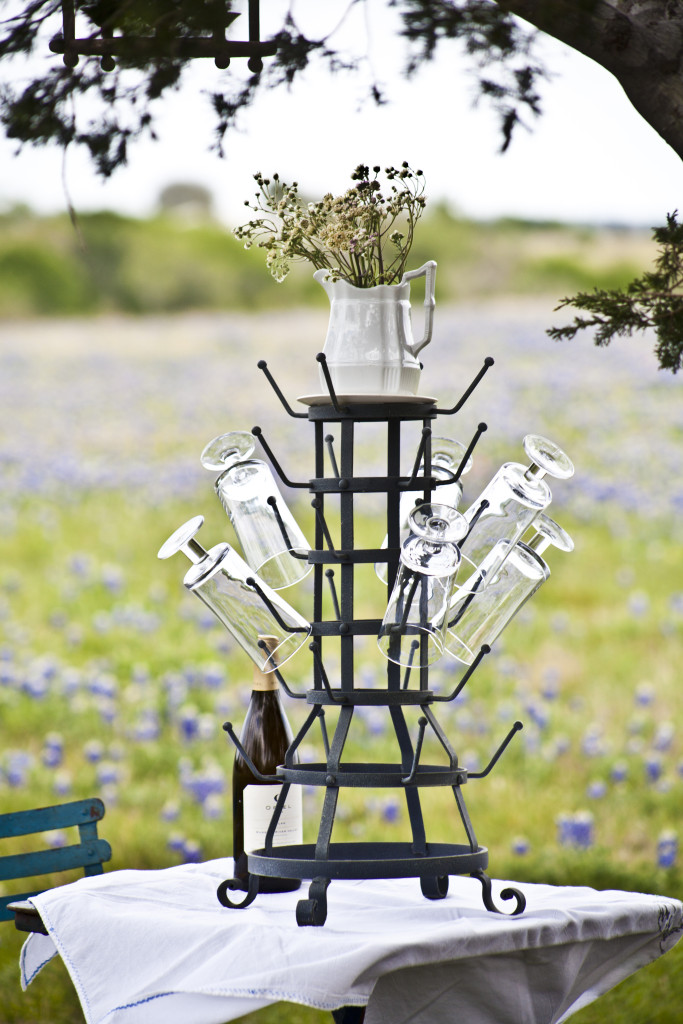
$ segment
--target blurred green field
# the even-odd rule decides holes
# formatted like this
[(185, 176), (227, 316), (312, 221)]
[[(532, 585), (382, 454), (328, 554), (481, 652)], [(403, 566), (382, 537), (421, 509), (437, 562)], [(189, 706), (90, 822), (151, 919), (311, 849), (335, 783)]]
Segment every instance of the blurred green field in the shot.
[[(166, 313), (197, 309), (263, 309), (311, 304), (323, 307), (325, 300), (308, 267), (297, 264), (285, 285), (278, 285), (265, 270), (265, 257), (259, 250), (245, 250), (226, 228), (209, 220), (189, 223), (167, 214), (144, 220), (125, 217), (109, 212), (79, 214), (76, 231), (67, 215), (39, 218), (21, 206), (0, 215), (0, 317), (91, 315), (110, 312), (135, 314)], [(442, 301), (502, 294), (552, 294), (557, 298), (582, 289), (621, 287), (651, 264), (654, 249), (648, 231), (583, 227), (508, 219), (485, 223), (464, 220), (438, 205), (431, 208), (419, 226), (411, 258), (411, 267), (435, 258), (439, 264), (439, 292)]]
[[(196, 468), (198, 452), (215, 433), (261, 423), (294, 475), (308, 472), (308, 424), (286, 422), (272, 395), (262, 391), (255, 363), (264, 353), (289, 395), (295, 395), (317, 335), (318, 321), (275, 319), (151, 322), (146, 349), (131, 321), (76, 328), (70, 321), (21, 332), (5, 324), (0, 395), (7, 413), (0, 428), (0, 730), (0, 801), (4, 812), (82, 796), (101, 795), (108, 809), (100, 831), (114, 849), (109, 870), (163, 866), (230, 854), (230, 746), (220, 724), (242, 721), (252, 667), (200, 602), (182, 590), (183, 556), (159, 563), (155, 551), (175, 526), (201, 511), (205, 546), (233, 538), (205, 471)], [(557, 487), (555, 517), (574, 536), (576, 551), (552, 557), (552, 577), (507, 630), (454, 706), (445, 704), (439, 716), (464, 765), (482, 768), (516, 718), (526, 725), (489, 778), (468, 784), (465, 795), (477, 837), (490, 851), (490, 874), (497, 878), (635, 890), (683, 897), (680, 857), (663, 867), (657, 842), (679, 829), (683, 771), (680, 670), (683, 632), (683, 553), (679, 537), (682, 421), (676, 381), (654, 373), (646, 350), (561, 349), (538, 336), (547, 313), (456, 307), (440, 313), (443, 335), (434, 341), (428, 393), (443, 393), (469, 380), (483, 353), (494, 352), (497, 364), (457, 424), (439, 422), (440, 429), (466, 439), (484, 414), (491, 425), (464, 486), (469, 501), (502, 459), (522, 457), (519, 439), (526, 428), (549, 434), (568, 448), (577, 465), (576, 480)], [(683, 986), (681, 946), (572, 1018), (579, 1024), (674, 1024), (679, 1020)], [(0, 932), (2, 1024), (71, 1024), (83, 1020), (77, 998), (62, 964), (54, 961), (23, 994), (17, 978), (21, 937), (8, 924)], [(384, 792), (356, 794), (341, 802), (334, 839), (404, 839), (408, 824), (403, 806)], [(346, 754), (349, 759), (395, 760), (382, 715), (357, 715)], [(425, 799), (428, 837), (458, 841), (462, 831), (452, 797), (432, 789)], [(251, 1024), (329, 1024), (330, 1014), (283, 1004), (243, 1018)], [(584, 848), (562, 840), (559, 820), (591, 814), (594, 839)], [(358, 645), (357, 668), (366, 685), (380, 684), (383, 662), (373, 642)], [(387, 596), (369, 566), (361, 602), (380, 611)], [(307, 685), (310, 657), (303, 651), (285, 674), (293, 686)], [(305, 496), (287, 495), (305, 531), (310, 534), (312, 512)], [(287, 599), (304, 612), (310, 600), (310, 579), (287, 592)], [(438, 663), (431, 675), (434, 686), (451, 687), (456, 666)], [(358, 533), (374, 547), (380, 524), (369, 509)], [(305, 838), (315, 837), (318, 802), (306, 796)], [(303, 714), (295, 702), (285, 702), (293, 725)], [(278, 333), (291, 343), (283, 350), (273, 340)], [(306, 756), (321, 756), (312, 739)]]
[[(150, 541), (159, 537), (158, 510), (135, 508), (124, 495), (88, 496), (44, 522), (43, 510), (26, 505), (17, 531), (1, 543), (4, 642), (32, 652), (26, 688), (0, 688), (4, 759), (18, 750), (32, 757), (24, 784), (2, 786), (3, 811), (52, 802), (61, 783), (72, 797), (102, 794), (108, 809), (100, 833), (111, 840), (115, 856), (109, 868), (167, 866), (183, 858), (167, 845), (175, 837), (197, 845), (203, 859), (224, 856), (230, 852), (229, 792), (202, 806), (182, 782), (183, 773), (224, 778), (233, 756), (219, 722), (241, 719), (251, 668), (233, 650), (226, 658), (220, 629), (201, 621), (201, 604), (179, 590), (180, 565), (157, 566), (150, 558)], [(571, 532), (581, 536), (580, 557), (566, 562), (536, 599), (528, 621), (510, 626), (504, 653), (483, 665), (468, 687), (468, 700), (442, 717), (464, 763), (482, 766), (513, 720), (519, 716), (527, 726), (492, 776), (467, 787), (468, 806), (480, 841), (489, 847), (493, 877), (683, 895), (680, 867), (657, 868), (657, 838), (664, 830), (678, 827), (680, 812), (679, 741), (659, 756), (654, 753), (663, 722), (680, 721), (680, 622), (672, 629), (670, 597), (681, 584), (680, 546), (669, 534), (613, 539), (605, 528), (590, 531), (565, 521)], [(24, 995), (16, 979), (20, 939), (7, 925), (0, 948), (4, 1022), (80, 1020), (77, 998), (61, 967), (50, 966)], [(611, 1016), (618, 1021), (675, 1021), (681, 994), (680, 953), (674, 952), (574, 1018), (584, 1024)], [(341, 805), (337, 838), (404, 838), (407, 819), (401, 807), (395, 822), (383, 793), (361, 794)], [(462, 841), (455, 808), (444, 793), (428, 790), (425, 805), (430, 838)], [(585, 810), (594, 814), (596, 845), (581, 851), (557, 845), (557, 817)], [(395, 760), (393, 745), (371, 721), (357, 725), (347, 749), (349, 760), (364, 759), (371, 741), (373, 759)], [(253, 1022), (328, 1020), (328, 1015), (290, 1008), (253, 1014)], [(647, 613), (635, 619), (623, 583), (630, 572), (651, 600)], [(47, 737), (56, 732), (64, 739), (64, 756), (56, 770), (42, 765)], [(196, 507), (179, 503), (163, 511), (170, 521), (182, 522)], [(306, 657), (296, 659), (288, 680), (305, 685)], [(661, 758), (661, 776), (648, 779), (647, 752)], [(103, 745), (103, 759), (91, 764), (85, 750), (94, 739)], [(315, 835), (315, 808), (311, 801), (306, 818), (309, 842)], [(586, 794), (597, 782), (605, 785), (606, 795), (592, 800)], [(302, 719), (297, 704), (287, 709), (293, 723)], [(625, 780), (613, 782), (614, 767), (624, 766)], [(196, 723), (195, 739), (186, 737), (188, 720)], [(515, 853), (518, 838), (528, 844), (528, 853)], [(638, 999), (647, 1000), (647, 1013), (634, 1009)], [(91, 564), (74, 565), (74, 551)], [(31, 584), (40, 565), (41, 587)], [(653, 985), (667, 994), (654, 1000)], [(207, 522), (219, 530), (219, 515)], [(43, 687), (40, 674), (55, 682)], [(656, 695), (644, 684), (656, 681)]]

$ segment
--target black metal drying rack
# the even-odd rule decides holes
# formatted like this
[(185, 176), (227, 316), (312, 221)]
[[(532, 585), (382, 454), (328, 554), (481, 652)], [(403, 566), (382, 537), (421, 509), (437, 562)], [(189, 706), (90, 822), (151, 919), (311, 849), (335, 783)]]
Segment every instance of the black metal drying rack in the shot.
[[(516, 721), (484, 771), (472, 772), (462, 767), (433, 710), (436, 704), (455, 700), (489, 650), (485, 645), (449, 695), (429, 690), (429, 667), (408, 668), (387, 660), (386, 687), (360, 688), (355, 685), (354, 638), (378, 635), (383, 620), (355, 618), (355, 569), (360, 564), (387, 562), (390, 591), (399, 565), (399, 502), (402, 491), (422, 491), (427, 502), (440, 483), (457, 481), (487, 424), (480, 423), (456, 473), (440, 482), (431, 475), (431, 422), (439, 416), (451, 416), (460, 410), (494, 361), (489, 357), (459, 401), (451, 408), (438, 408), (434, 400), (414, 398), (380, 403), (337, 397), (323, 353), (317, 355), (329, 394), (303, 412), (293, 411), (264, 361), (258, 363), (289, 416), (310, 420), (315, 430), (315, 478), (304, 483), (288, 479), (258, 426), (253, 429), (279, 477), (287, 487), (309, 489), (316, 512), (315, 548), (302, 557), (314, 565), (312, 640), (313, 687), (302, 694), (292, 691), (277, 668), (278, 679), (290, 698), (305, 699), (311, 710), (273, 777), (260, 774), (249, 758), (229, 722), (223, 727), (259, 781), (282, 783), (283, 793), (271, 819), (264, 848), (248, 853), (248, 880), (227, 879), (218, 888), (218, 898), (225, 907), (240, 908), (250, 905), (258, 894), (260, 876), (311, 879), (308, 896), (297, 903), (296, 918), (299, 925), (323, 926), (327, 916), (327, 889), (331, 880), (416, 877), (426, 898), (437, 900), (447, 896), (449, 875), (469, 874), (481, 883), (484, 906), (491, 912), (502, 912), (493, 900), (491, 879), (487, 876), (488, 850), (479, 845), (462, 794), (464, 783), (487, 776), (521, 725)], [(413, 842), (332, 842), (332, 832), (341, 788), (403, 789)], [(400, 749), (401, 763), (349, 763), (341, 760), (356, 707), (387, 708)], [(292, 784), (325, 788), (317, 843), (276, 846), (272, 844), (287, 791)], [(419, 792), (423, 787), (451, 787), (466, 836), (467, 843), (432, 843), (427, 838)], [(356, 548), (354, 534), (355, 496), (370, 493), (386, 494), (387, 548)], [(386, 476), (357, 476), (354, 463), (355, 426), (362, 423), (386, 423)], [(401, 476), (401, 426), (422, 421), (422, 433), (411, 476)], [(325, 762), (296, 763), (297, 749), (316, 722), (320, 725), (325, 753)], [(340, 644), (339, 685), (332, 685), (324, 666), (323, 645), (334, 637)], [(445, 763), (437, 765), (420, 762), (426, 728), (432, 729), (445, 755)], [(340, 544), (335, 545), (325, 518), (325, 501), (334, 498), (339, 500)], [(505, 888), (500, 899), (516, 901), (511, 915), (522, 913), (526, 899), (518, 889)], [(407, 708), (419, 708), (418, 734), (414, 743), (404, 714)], [(325, 708), (339, 709), (336, 726), (330, 742), (325, 723)], [(323, 592), (329, 586), (336, 618), (323, 619)], [(330, 435), (325, 432), (326, 424), (340, 424), (339, 461)], [(231, 898), (238, 890), (247, 893), (240, 899)], [(338, 592), (334, 579), (339, 572)], [(332, 473), (325, 474), (326, 461)]]

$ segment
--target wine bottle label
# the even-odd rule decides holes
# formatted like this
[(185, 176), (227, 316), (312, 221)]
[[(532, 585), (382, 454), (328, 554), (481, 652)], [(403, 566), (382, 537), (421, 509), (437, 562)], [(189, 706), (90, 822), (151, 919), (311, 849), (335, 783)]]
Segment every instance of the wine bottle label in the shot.
[[(244, 788), (243, 795), (244, 851), (248, 852), (265, 847), (266, 834), (277, 803), (282, 793), (282, 787), (279, 783), (270, 785), (249, 785)], [(272, 845), (277, 846), (301, 843), (303, 838), (302, 821), (302, 795), (300, 786), (293, 785), (288, 789), (285, 805), (281, 813)]]

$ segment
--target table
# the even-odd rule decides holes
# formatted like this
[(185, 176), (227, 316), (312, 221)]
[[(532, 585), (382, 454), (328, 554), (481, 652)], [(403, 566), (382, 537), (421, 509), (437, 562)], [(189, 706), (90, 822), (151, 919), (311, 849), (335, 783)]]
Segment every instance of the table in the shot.
[(494, 898), (506, 884), (518, 886), (527, 898), (527, 910), (515, 918), (489, 912), (482, 906), (480, 882), (466, 877), (451, 878), (448, 897), (430, 902), (421, 895), (418, 879), (333, 881), (328, 891), (328, 918), (323, 928), (297, 927), (294, 908), (302, 892), (262, 895), (246, 910), (222, 908), (215, 895), (218, 884), (233, 873), (231, 858), (153, 871), (123, 870), (81, 880), (32, 898), (50, 934), (31, 934), (21, 950), (21, 975), (24, 988), (56, 953), (60, 954), (76, 987), (88, 1024), (222, 1024), (276, 1001), (292, 1001), (324, 1009), (367, 1005), (366, 1024), (556, 1024), (674, 946), (683, 931), (683, 907), (677, 899), (633, 893), (494, 881)]

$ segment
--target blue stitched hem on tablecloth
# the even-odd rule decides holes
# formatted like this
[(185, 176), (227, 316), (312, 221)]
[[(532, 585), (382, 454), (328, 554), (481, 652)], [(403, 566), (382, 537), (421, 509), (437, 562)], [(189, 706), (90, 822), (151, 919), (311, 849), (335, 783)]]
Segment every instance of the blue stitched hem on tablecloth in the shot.
[(50, 962), (58, 953), (56, 949), (54, 953), (41, 962), (31, 975), (29, 978), (26, 974), (25, 967), (25, 961), (26, 957), (25, 952), (25, 946), (22, 946), (21, 955), (21, 970), (22, 976), (25, 980), (25, 988), (29, 985), (46, 964)]
[[(137, 1007), (161, 998), (172, 996), (199, 995), (218, 998), (241, 997), (251, 997), (259, 999), (270, 998), (275, 1002), (279, 1001), (292, 1002), (301, 1002), (301, 995), (287, 991), (268, 990), (267, 995), (262, 989), (231, 989), (229, 993), (223, 992), (209, 992), (189, 993), (177, 990), (158, 993), (144, 997), (132, 1002), (112, 1007), (108, 1012), (107, 1016), (114, 1012), (123, 1011)], [(338, 1008), (335, 1000), (318, 1001), (307, 998), (305, 1004), (312, 1008), (331, 1011)], [(351, 999), (344, 998), (340, 1005), (367, 1006), (367, 999), (357, 1002)]]

